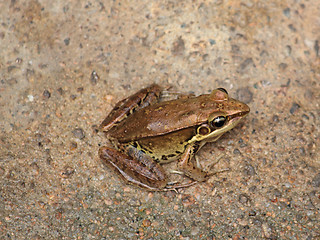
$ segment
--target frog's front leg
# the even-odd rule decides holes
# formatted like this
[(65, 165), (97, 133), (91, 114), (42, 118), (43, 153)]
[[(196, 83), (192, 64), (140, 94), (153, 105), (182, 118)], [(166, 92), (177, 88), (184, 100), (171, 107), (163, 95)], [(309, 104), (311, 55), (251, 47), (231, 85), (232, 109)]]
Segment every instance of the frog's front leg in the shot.
[(113, 109), (100, 125), (100, 129), (106, 132), (114, 126), (120, 122), (133, 112), (141, 108), (143, 108), (153, 103), (157, 102), (160, 96), (161, 91), (161, 87), (157, 84), (153, 84), (148, 87), (141, 90), (117, 103)]
[(102, 147), (99, 151), (99, 156), (118, 173), (122, 177), (128, 182), (135, 185), (145, 188), (149, 190), (154, 191), (164, 190), (167, 184), (168, 179), (162, 166), (154, 161), (153, 159), (142, 152), (132, 147), (128, 147), (127, 150), (129, 155), (126, 154), (114, 149), (106, 147)]
[(193, 157), (199, 148), (199, 146), (195, 143), (193, 144), (189, 144), (186, 148), (184, 152), (178, 162), (178, 169), (184, 173), (187, 177), (189, 177), (194, 180), (201, 182), (201, 181), (205, 181), (208, 177), (212, 175), (198, 167), (192, 160)]

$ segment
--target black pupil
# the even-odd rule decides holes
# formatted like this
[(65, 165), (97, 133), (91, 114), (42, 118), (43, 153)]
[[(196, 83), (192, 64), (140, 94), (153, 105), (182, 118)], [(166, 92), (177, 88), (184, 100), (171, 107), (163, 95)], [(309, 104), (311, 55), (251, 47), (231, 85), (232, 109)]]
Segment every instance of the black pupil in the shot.
[(218, 128), (222, 127), (225, 123), (226, 119), (224, 116), (220, 116), (218, 117), (217, 117), (212, 121), (212, 125)]

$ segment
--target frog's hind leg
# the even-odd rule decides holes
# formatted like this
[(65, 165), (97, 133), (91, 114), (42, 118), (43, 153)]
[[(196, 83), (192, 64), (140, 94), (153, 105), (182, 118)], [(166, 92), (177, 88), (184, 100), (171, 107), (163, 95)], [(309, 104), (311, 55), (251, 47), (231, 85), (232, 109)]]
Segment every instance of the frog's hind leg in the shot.
[(102, 147), (99, 151), (100, 158), (104, 160), (106, 164), (113, 168), (121, 177), (129, 183), (145, 188), (151, 191), (159, 191), (164, 190), (167, 183), (167, 177), (164, 170), (160, 164), (156, 163), (153, 159), (141, 152), (130, 149), (135, 152), (130, 156), (125, 154), (117, 150), (110, 148), (106, 147)]
[(120, 122), (133, 112), (137, 110), (145, 107), (153, 103), (157, 102), (160, 96), (161, 92), (161, 88), (158, 84), (153, 84), (148, 87), (141, 90), (117, 103), (113, 109), (100, 125), (100, 129), (106, 132), (107, 131)]

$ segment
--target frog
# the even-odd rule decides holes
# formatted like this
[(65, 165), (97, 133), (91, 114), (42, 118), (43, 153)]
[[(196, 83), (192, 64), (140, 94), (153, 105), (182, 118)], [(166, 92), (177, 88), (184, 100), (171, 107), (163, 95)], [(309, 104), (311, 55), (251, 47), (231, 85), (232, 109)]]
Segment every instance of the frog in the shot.
[[(202, 168), (195, 155), (207, 142), (215, 142), (225, 133), (234, 128), (251, 111), (248, 105), (229, 96), (228, 92), (223, 88), (217, 88), (210, 93), (197, 96), (190, 94), (165, 101), (161, 101), (164, 89), (157, 84), (152, 84), (117, 103), (100, 125), (100, 129), (113, 146), (102, 146), (98, 153), (103, 162), (114, 170), (128, 183), (153, 191), (163, 191), (190, 186), (196, 183), (205, 181), (215, 173)], [(185, 184), (177, 182), (172, 184), (162, 164), (177, 161), (177, 171), (172, 171), (184, 175), (192, 181)]]

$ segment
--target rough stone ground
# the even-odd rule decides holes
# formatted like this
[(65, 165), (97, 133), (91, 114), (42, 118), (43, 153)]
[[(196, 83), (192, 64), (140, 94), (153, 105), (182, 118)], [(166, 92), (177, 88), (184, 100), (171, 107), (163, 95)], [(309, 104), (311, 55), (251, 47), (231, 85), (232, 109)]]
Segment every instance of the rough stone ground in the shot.
[[(320, 239), (320, 151), (320, 0), (283, 0), (260, 1), (255, 0), (175, 1), (53, 1), (45, 0), (11, 1), (0, 2), (0, 207), (0, 239)], [(176, 192), (150, 192), (126, 184), (100, 161), (97, 154), (99, 147), (107, 143), (105, 137), (95, 129), (117, 101), (154, 82), (164, 86), (171, 85), (179, 92), (207, 93), (218, 87), (227, 88), (231, 96), (249, 103), (252, 112), (238, 127), (222, 137), (218, 142), (206, 145), (198, 155), (203, 165), (208, 165), (221, 155), (222, 159), (215, 167), (219, 169), (228, 168), (232, 170), (214, 176), (207, 182)]]

